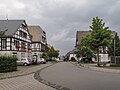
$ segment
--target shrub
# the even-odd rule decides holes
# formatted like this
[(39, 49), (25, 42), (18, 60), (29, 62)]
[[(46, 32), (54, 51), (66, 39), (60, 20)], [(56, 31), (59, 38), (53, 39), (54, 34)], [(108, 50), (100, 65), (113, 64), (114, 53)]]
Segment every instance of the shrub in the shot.
[(116, 64), (114, 65), (109, 65), (112, 67), (120, 67), (120, 65)]
[(16, 65), (17, 58), (14, 56), (0, 56), (0, 73), (5, 72), (9, 72), (17, 70), (17, 63)]

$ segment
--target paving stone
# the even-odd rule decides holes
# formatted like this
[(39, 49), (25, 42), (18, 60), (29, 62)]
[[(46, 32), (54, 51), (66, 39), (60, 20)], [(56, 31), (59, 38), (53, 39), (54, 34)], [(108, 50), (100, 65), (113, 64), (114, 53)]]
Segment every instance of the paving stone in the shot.
[(13, 78), (0, 80), (0, 90), (55, 90), (55, 89), (45, 85), (41, 83), (36, 80), (35, 80), (33, 76), (35, 75), (33, 74), (29, 74), (31, 75), (27, 75)]
[(41, 69), (50, 65), (52, 65), (52, 63), (47, 63), (49, 64), (43, 64), (35, 66), (31, 67), (33, 66), (28, 67), (24, 67), (24, 66), (18, 69), (18, 71), (5, 73), (0, 73), (0, 90), (56, 90), (53, 88), (48, 86), (41, 83), (34, 79), (34, 72), (35, 72)]

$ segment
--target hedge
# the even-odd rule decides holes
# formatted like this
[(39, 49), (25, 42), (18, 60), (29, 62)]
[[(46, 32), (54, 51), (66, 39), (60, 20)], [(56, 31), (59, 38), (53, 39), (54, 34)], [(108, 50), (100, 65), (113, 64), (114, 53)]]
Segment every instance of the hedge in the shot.
[(0, 73), (5, 72), (9, 72), (18, 70), (17, 69), (17, 65), (16, 60), (17, 62), (17, 57), (13, 56), (0, 56)]

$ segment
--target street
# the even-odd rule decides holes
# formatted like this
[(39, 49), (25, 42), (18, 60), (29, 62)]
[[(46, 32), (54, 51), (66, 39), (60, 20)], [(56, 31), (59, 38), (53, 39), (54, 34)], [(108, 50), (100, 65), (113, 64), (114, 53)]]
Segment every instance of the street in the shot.
[(120, 76), (119, 74), (115, 74), (103, 72), (94, 71), (87, 69), (86, 69), (82, 67), (79, 68), (69, 62), (61, 62), (59, 63), (58, 63), (41, 71), (40, 74), (40, 75), (42, 78), (43, 79), (54, 84), (60, 85), (73, 90), (120, 90)]

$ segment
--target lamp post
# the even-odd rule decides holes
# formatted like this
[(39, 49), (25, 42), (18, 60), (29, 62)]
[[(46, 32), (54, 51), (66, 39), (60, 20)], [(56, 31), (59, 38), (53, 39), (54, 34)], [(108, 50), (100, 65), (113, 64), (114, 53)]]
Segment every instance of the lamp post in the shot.
[(114, 40), (114, 57), (115, 63), (116, 65), (116, 61), (115, 52), (115, 37)]

